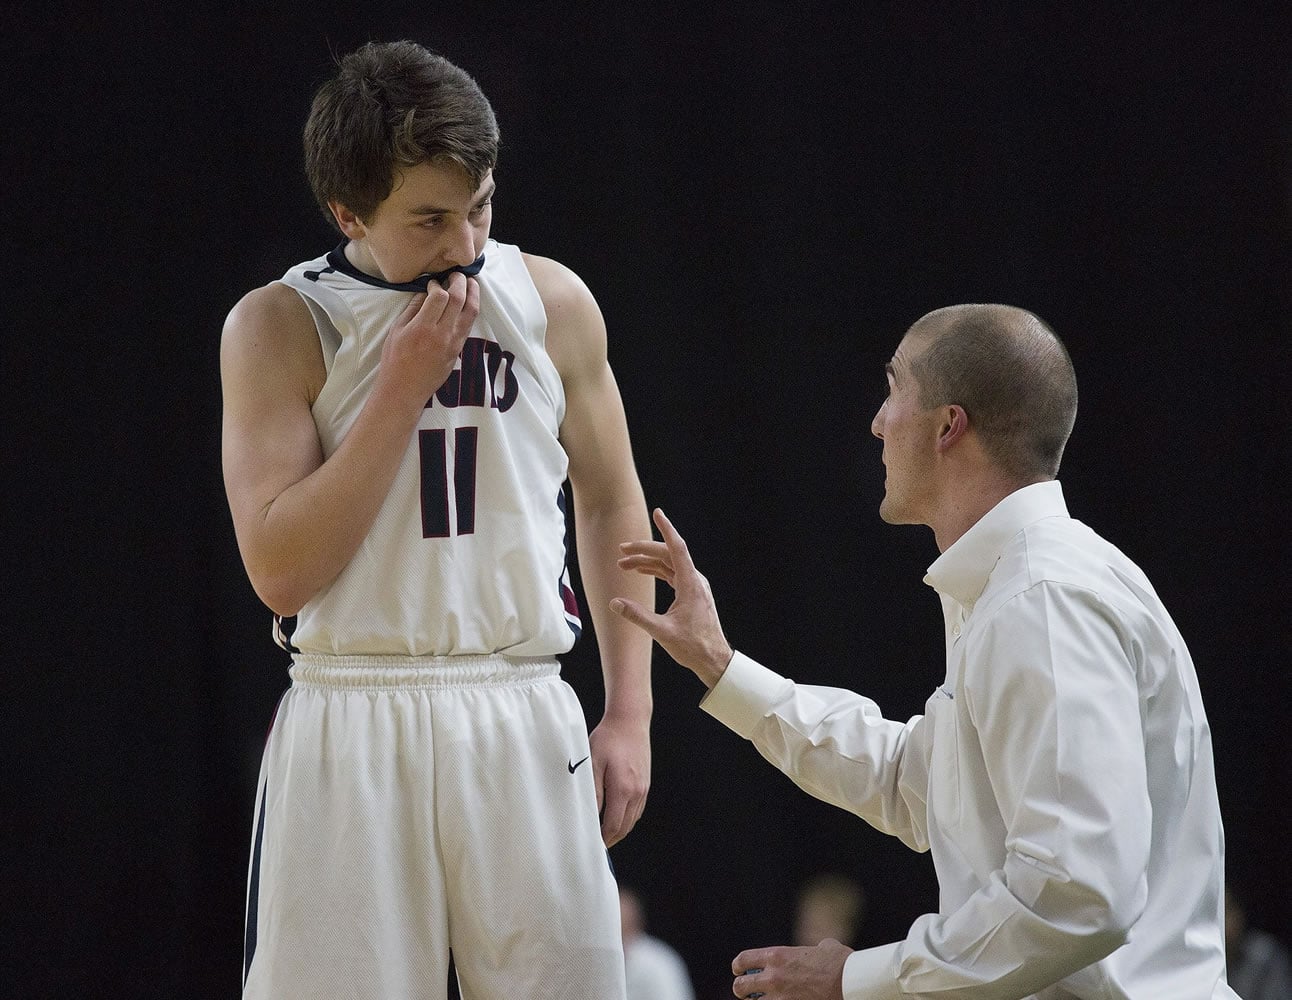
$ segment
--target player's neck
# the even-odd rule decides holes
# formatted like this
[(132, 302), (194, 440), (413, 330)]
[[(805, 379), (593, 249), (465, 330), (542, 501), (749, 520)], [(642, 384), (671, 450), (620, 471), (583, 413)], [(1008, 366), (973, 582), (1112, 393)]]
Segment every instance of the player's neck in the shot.
[(364, 240), (349, 240), (344, 247), (344, 253), (348, 261), (356, 268), (369, 276), (383, 280), (389, 280), (381, 270)]

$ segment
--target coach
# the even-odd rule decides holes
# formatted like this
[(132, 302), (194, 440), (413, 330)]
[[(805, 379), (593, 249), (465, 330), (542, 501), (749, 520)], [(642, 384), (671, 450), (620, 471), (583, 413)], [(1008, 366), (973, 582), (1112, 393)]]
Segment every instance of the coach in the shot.
[(1069, 515), (1055, 476), (1076, 415), (1077, 385), (1068, 352), (1048, 326), (1024, 310), (995, 304), (938, 309), (909, 328), (887, 368), (890, 393), (873, 420), (887, 474), (880, 514), (888, 523), (928, 525), (941, 553), (924, 578), (941, 599), (945, 621), (946, 673), (921, 714), (904, 723), (884, 719), (873, 701), (848, 691), (797, 684), (732, 650), (724, 635), (708, 584), (692, 563), (685, 542), (659, 510), (654, 518), (664, 540), (625, 543), (620, 565), (668, 582), (676, 598), (662, 616), (620, 597), (610, 606), (646, 631), (710, 689), (701, 705), (811, 794), (855, 813), (918, 851), (931, 851), (940, 887), (940, 912), (917, 918), (903, 941), (855, 952), (839, 943), (747, 950), (732, 962), (736, 996), (873, 1000), (907, 997), (1182, 1000), (1236, 997), (1226, 984), (1222, 915), (1223, 841), (1209, 730), (1190, 654), (1144, 573), (1115, 547)]

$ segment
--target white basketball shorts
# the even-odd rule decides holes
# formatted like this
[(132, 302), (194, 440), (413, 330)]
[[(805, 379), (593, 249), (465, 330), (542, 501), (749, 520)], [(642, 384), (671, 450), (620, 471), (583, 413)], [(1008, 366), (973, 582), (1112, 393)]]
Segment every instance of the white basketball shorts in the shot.
[(257, 796), (248, 892), (243, 1000), (440, 1000), (446, 996), (450, 947), (463, 1000), (549, 997), (570, 1000), (623, 1000), (624, 968), (616, 887), (600, 834), (585, 718), (574, 693), (560, 677), (557, 661), (491, 656), (429, 659), (297, 655), (266, 746)]

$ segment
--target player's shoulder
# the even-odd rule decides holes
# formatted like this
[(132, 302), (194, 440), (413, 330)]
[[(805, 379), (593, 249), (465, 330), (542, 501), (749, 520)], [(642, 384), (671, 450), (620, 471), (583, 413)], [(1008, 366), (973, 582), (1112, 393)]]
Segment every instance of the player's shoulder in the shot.
[(226, 317), (221, 340), (232, 347), (248, 340), (261, 341), (283, 337), (293, 339), (303, 331), (312, 333), (314, 325), (310, 310), (298, 292), (279, 281), (274, 281), (246, 293), (232, 308)]
[(595, 306), (595, 301), (590, 290), (577, 273), (563, 263), (548, 257), (522, 251), (521, 257), (544, 303), (550, 310), (553, 306), (566, 308)]
[(309, 308), (296, 290), (277, 280), (246, 293), (233, 307), (226, 318), (221, 337), (221, 359), (226, 372), (242, 371), (250, 373), (263, 366), (278, 368), (285, 373), (296, 371), (307, 372), (314, 381), (320, 361), (320, 351), (314, 318)]
[(587, 344), (587, 338), (602, 340), (605, 335), (604, 322), (598, 305), (591, 291), (577, 273), (567, 266), (551, 258), (523, 252), (522, 257), (533, 281), (547, 317), (549, 350), (555, 346), (553, 342), (570, 342), (573, 349), (582, 350)]

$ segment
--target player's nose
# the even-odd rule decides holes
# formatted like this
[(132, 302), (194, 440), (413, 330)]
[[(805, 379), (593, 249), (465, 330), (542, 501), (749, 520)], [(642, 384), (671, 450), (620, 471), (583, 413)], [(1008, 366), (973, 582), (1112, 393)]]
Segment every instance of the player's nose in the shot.
[(448, 245), (447, 254), (449, 266), (465, 267), (473, 262), (478, 255), (475, 244), (475, 231), (468, 221), (464, 220), (455, 230)]

